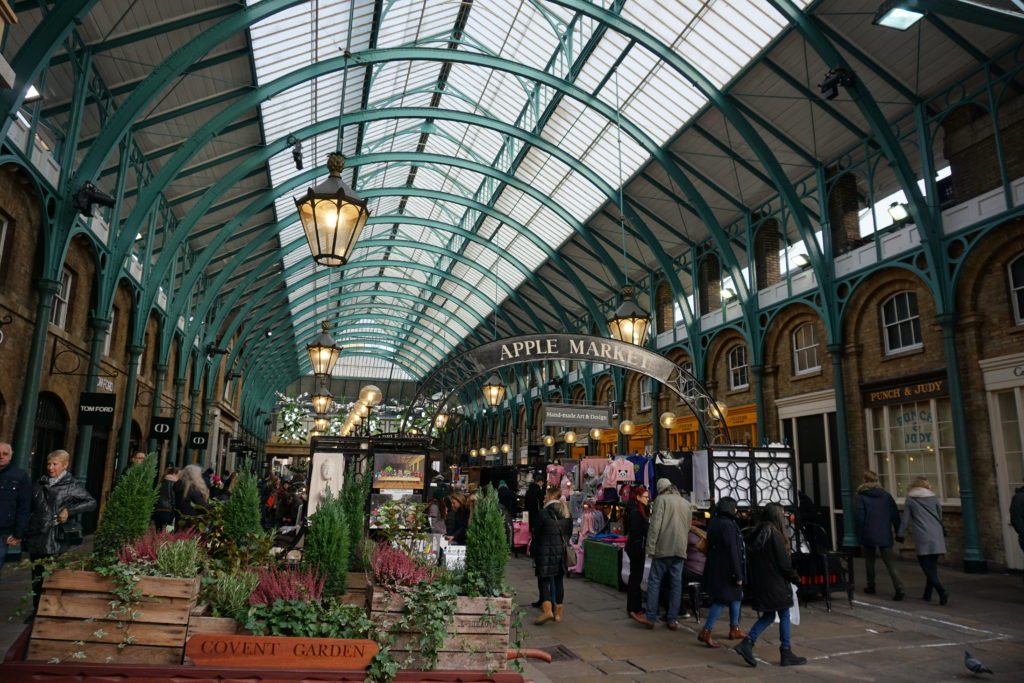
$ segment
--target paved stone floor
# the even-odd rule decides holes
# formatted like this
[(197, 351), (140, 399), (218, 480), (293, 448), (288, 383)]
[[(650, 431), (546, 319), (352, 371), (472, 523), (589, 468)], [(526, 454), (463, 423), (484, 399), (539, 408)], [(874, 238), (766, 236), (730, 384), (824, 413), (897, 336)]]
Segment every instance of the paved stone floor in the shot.
[[(803, 667), (778, 667), (778, 629), (772, 626), (757, 642), (758, 667), (751, 668), (725, 646), (714, 651), (695, 640), (700, 623), (686, 620), (675, 633), (660, 625), (650, 632), (626, 617), (625, 594), (577, 576), (566, 581), (565, 618), (560, 624), (531, 625), (538, 611), (528, 605), (536, 598), (536, 583), (528, 557), (511, 559), (508, 577), (519, 593), (526, 632), (522, 647), (562, 646), (580, 659), (546, 663), (531, 659), (524, 674), (538, 683), (551, 681), (589, 683), (597, 681), (715, 681), (724, 679), (823, 681), (958, 681), (979, 679), (962, 666), (965, 649), (989, 666), (1000, 680), (1024, 680), (1024, 586), (1019, 575), (996, 574), (970, 575), (941, 566), (940, 575), (952, 594), (946, 607), (922, 601), (924, 579), (916, 563), (901, 563), (900, 570), (907, 587), (907, 599), (894, 603), (889, 595), (866, 596), (857, 592), (852, 609), (837, 593), (831, 614), (819, 600), (801, 608), (801, 625), (793, 627), (793, 650), (810, 661)], [(741, 617), (744, 630), (757, 618), (746, 606)], [(863, 576), (861, 564), (855, 568)]]
[[(915, 562), (900, 564), (909, 597), (900, 603), (891, 601), (888, 595), (867, 596), (857, 593), (852, 610), (838, 595), (830, 614), (819, 601), (802, 608), (802, 624), (794, 628), (794, 651), (810, 659), (807, 665), (797, 668), (778, 668), (777, 629), (771, 627), (760, 639), (755, 652), (762, 661), (753, 669), (725, 647), (713, 651), (694, 640), (700, 625), (692, 620), (683, 622), (676, 633), (661, 626), (650, 632), (625, 616), (625, 594), (577, 576), (566, 581), (565, 621), (533, 627), (532, 622), (538, 611), (528, 606), (536, 597), (536, 583), (529, 558), (511, 558), (508, 575), (519, 594), (526, 631), (522, 640), (523, 647), (559, 647), (578, 658), (548, 663), (530, 660), (524, 674), (538, 683), (558, 682), (573, 683), (744, 679), (751, 680), (782, 679), (801, 681), (958, 681), (979, 679), (962, 667), (965, 648), (995, 671), (997, 680), (1024, 680), (1024, 586), (1019, 575), (998, 574), (970, 575), (945, 567), (939, 569), (952, 594), (948, 607), (920, 600), (924, 581)], [(0, 644), (3, 652), (25, 627), (22, 616), (14, 616), (28, 587), (28, 571), (8, 564), (0, 577)], [(743, 628), (749, 627), (756, 615), (748, 608), (743, 609)]]

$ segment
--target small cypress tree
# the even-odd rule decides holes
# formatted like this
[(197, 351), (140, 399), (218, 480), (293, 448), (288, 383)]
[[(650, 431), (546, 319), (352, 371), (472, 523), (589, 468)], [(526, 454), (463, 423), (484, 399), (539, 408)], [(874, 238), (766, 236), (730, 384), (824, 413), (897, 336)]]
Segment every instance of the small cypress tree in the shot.
[(236, 539), (242, 544), (263, 533), (261, 522), (260, 497), (255, 478), (247, 472), (243, 472), (238, 475), (239, 479), (231, 495), (225, 505), (223, 523), (225, 537), (229, 539)]
[(363, 571), (361, 554), (359, 550), (365, 531), (365, 509), (371, 486), (371, 478), (367, 475), (359, 475), (355, 463), (351, 463), (347, 469), (340, 496), (342, 506), (344, 510), (345, 523), (348, 529), (348, 540), (350, 556), (350, 571)]
[(466, 550), (465, 569), (467, 581), (486, 596), (496, 596), (506, 589), (505, 574), (509, 553), (509, 545), (505, 525), (505, 519), (498, 502), (496, 491), (489, 485), (483, 489), (476, 503), (466, 536)]
[(309, 526), (303, 550), (303, 561), (326, 578), (326, 591), (336, 594), (345, 593), (347, 586), (347, 575), (349, 568), (349, 552), (350, 548), (349, 529), (346, 523), (343, 499), (336, 496), (328, 489), (316, 512), (309, 519)]
[(94, 549), (99, 557), (116, 557), (123, 544), (132, 544), (147, 532), (157, 499), (158, 493), (156, 478), (157, 456), (151, 452), (143, 462), (129, 467), (117, 483), (110, 495), (105, 507), (96, 532)]

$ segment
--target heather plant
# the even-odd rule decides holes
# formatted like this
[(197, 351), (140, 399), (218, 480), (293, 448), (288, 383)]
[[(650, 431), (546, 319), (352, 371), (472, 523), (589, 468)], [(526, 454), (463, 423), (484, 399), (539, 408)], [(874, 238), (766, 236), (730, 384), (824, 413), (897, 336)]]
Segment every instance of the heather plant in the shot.
[(156, 455), (150, 453), (143, 462), (129, 467), (125, 472), (111, 493), (105, 507), (95, 536), (94, 551), (99, 558), (115, 558), (125, 544), (132, 544), (147, 532), (158, 494), (156, 482)]
[(247, 472), (243, 472), (238, 475), (238, 481), (229, 499), (224, 505), (222, 524), (224, 535), (230, 539), (234, 539), (239, 543), (246, 543), (263, 534), (261, 522), (260, 497), (255, 478)]
[(364, 571), (367, 566), (364, 562), (364, 553), (357, 552), (365, 536), (366, 507), (372, 483), (370, 477), (359, 474), (355, 461), (347, 469), (340, 495), (344, 516), (345, 523), (348, 530), (349, 568), (352, 572)]
[(198, 575), (205, 565), (206, 559), (205, 551), (196, 538), (181, 538), (165, 542), (157, 548), (154, 568), (157, 575), (169, 577), (192, 578)]
[(279, 569), (272, 567), (261, 567), (256, 570), (258, 577), (258, 582), (248, 601), (251, 605), (266, 604), (272, 604), (277, 600), (298, 600), (308, 602), (319, 602), (322, 596), (325, 582), (324, 578), (311, 568), (290, 569)]
[(468, 589), (483, 596), (496, 596), (508, 589), (504, 577), (509, 554), (509, 546), (505, 524), (505, 518), (499, 506), (496, 492), (490, 485), (483, 489), (475, 505), (466, 536), (465, 576)]
[(327, 591), (331, 594), (340, 594), (345, 592), (349, 565), (349, 529), (346, 523), (343, 500), (328, 489), (317, 510), (309, 519), (309, 526), (303, 550), (303, 560), (307, 566), (318, 569), (325, 578)]
[(149, 529), (144, 535), (133, 543), (122, 546), (118, 554), (118, 561), (123, 564), (147, 564), (151, 565), (156, 562), (159, 549), (165, 544), (173, 541), (193, 539), (198, 539), (195, 530), (189, 529), (170, 532), (163, 529)]
[(377, 545), (372, 558), (372, 571), (375, 584), (390, 589), (415, 586), (432, 577), (432, 570), (417, 563), (415, 559), (402, 549), (384, 542)]

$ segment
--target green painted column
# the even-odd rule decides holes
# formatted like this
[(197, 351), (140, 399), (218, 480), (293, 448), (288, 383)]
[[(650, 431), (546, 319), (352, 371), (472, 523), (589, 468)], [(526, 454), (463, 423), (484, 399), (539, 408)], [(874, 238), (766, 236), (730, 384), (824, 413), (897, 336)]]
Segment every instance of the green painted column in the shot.
[(652, 409), (651, 413), (652, 423), (652, 447), (655, 452), (665, 449), (663, 434), (664, 430), (660, 422), (661, 408), (660, 403), (661, 393), (661, 384), (659, 382), (645, 378), (641, 381), (646, 381), (650, 383), (651, 389), (651, 401)]
[[(162, 401), (162, 393), (166, 374), (168, 367), (166, 363), (157, 363), (155, 367), (156, 374), (154, 392), (154, 396), (152, 406), (152, 417), (159, 416)], [(154, 439), (149, 439), (147, 447), (148, 453), (157, 450), (159, 442)], [(170, 462), (169, 456), (167, 461)]]
[(963, 401), (959, 399), (962, 395), (955, 331), (956, 313), (942, 313), (937, 315), (937, 320), (942, 330), (946, 364), (949, 396), (954, 398), (950, 402), (953, 424), (953, 430), (964, 533), (964, 571), (971, 573), (987, 573), (987, 562), (981, 549), (971, 462), (971, 452), (968, 440), (968, 430)]
[(123, 401), (121, 426), (119, 436), (117, 464), (116, 472), (122, 472), (127, 465), (130, 455), (128, 451), (130, 447), (131, 427), (137, 388), (137, 379), (138, 361), (144, 349), (141, 345), (133, 344), (128, 346), (128, 364), (127, 383)]
[(14, 452), (13, 461), (16, 466), (31, 472), (31, 468), (28, 461), (32, 445), (35, 420), (38, 407), (38, 399), (43, 359), (45, 352), (49, 320), (52, 309), (53, 296), (59, 290), (60, 281), (40, 277), (36, 282), (37, 299), (35, 321), (23, 388), (16, 421), (12, 447)]
[(167, 459), (168, 464), (172, 463), (179, 468), (184, 466), (184, 451), (179, 453), (180, 430), (181, 424), (180, 416), (183, 398), (185, 382), (185, 378), (175, 378), (174, 382), (175, 386), (175, 396), (173, 408), (173, 419), (172, 436)]
[(199, 387), (196, 386), (191, 389), (190, 396), (190, 405), (189, 418), (187, 423), (185, 451), (188, 455), (186, 464), (196, 464), (196, 455), (187, 442), (191, 433), (195, 427), (195, 417), (198, 407), (198, 399), (200, 392)]
[(853, 486), (852, 471), (849, 454), (848, 426), (846, 412), (844, 377), (842, 362), (844, 351), (842, 343), (827, 344), (832, 363), (833, 382), (835, 389), (835, 397), (837, 430), (838, 466), (840, 478), (840, 492), (843, 509), (843, 532), (842, 547), (854, 548), (859, 545), (855, 530), (853, 514)]
[(757, 437), (750, 446), (756, 447), (767, 438), (765, 420), (763, 379), (764, 371), (764, 366), (759, 364), (751, 366), (751, 369), (754, 381), (754, 391), (756, 410), (756, 419)]
[[(212, 407), (214, 402), (209, 390), (203, 400), (203, 408), (200, 420), (199, 428), (197, 431), (210, 433), (208, 419), (212, 411)], [(205, 452), (200, 452), (199, 457), (203, 468), (212, 467), (216, 464), (219, 466), (221, 463), (214, 463), (210, 453), (212, 439), (208, 435)], [(219, 471), (219, 467), (214, 468)]]
[[(94, 392), (97, 388), (104, 342), (111, 323), (110, 319), (91, 316), (90, 323), (93, 333), (90, 345), (89, 370), (86, 381), (85, 392)], [(92, 429), (91, 425), (79, 427), (73, 458), (73, 475), (78, 479), (84, 482), (88, 471), (88, 460), (91, 443)]]

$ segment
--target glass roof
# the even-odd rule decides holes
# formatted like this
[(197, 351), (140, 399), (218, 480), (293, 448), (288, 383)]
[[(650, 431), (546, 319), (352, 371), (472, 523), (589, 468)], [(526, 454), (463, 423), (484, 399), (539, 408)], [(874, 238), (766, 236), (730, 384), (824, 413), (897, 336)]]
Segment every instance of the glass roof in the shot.
[[(368, 201), (371, 217), (347, 270), (335, 272), (308, 264), (289, 274), (291, 321), (298, 339), (314, 336), (316, 321), (331, 317), (336, 310), (351, 322), (334, 328), (340, 344), (360, 352), (343, 356), (336, 374), (355, 377), (410, 379), (410, 372), (423, 372), (486, 320), (503, 300), (549, 259), (544, 247), (557, 251), (577, 229), (541, 198), (545, 197), (581, 225), (617, 196), (620, 186), (649, 160), (650, 152), (585, 100), (595, 97), (661, 147), (707, 103), (704, 95), (651, 51), (611, 28), (556, 4), (523, 0), (490, 0), (469, 4), (456, 0), (398, 0), (378, 5), (371, 0), (312, 0), (271, 16), (250, 29), (256, 75), (261, 86), (304, 67), (340, 57), (347, 48), (355, 58), (347, 70), (319, 75), (264, 102), (259, 110), (266, 141), (277, 141), (317, 122), (338, 122), (343, 113), (394, 111), (392, 118), (328, 127), (328, 132), (301, 139), (306, 171), (297, 171), (288, 148), (269, 163), (270, 181), (276, 189), (313, 168), (321, 178), (297, 185), (274, 202), (285, 269), (309, 260), (292, 197), (324, 177), (327, 154), (339, 148), (351, 159), (343, 175)], [(760, 0), (648, 0), (624, 3), (620, 16), (681, 54), (717, 88), (729, 83), (786, 25), (784, 18)], [(419, 47), (505, 59), (508, 71), (472, 63), (403, 58), (360, 64), (357, 57), (365, 51)], [(529, 70), (542, 71), (584, 93), (582, 101), (529, 78)], [(357, 326), (358, 317), (371, 311), (399, 319), (370, 331)], [(533, 195), (504, 182), (508, 177), (534, 189)], [(437, 116), (423, 117), (423, 109), (436, 109)], [(811, 0), (796, 0), (801, 9)]]

